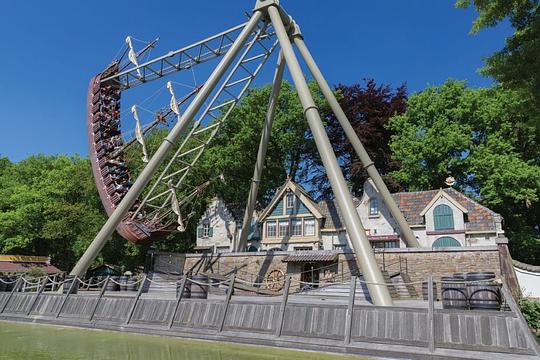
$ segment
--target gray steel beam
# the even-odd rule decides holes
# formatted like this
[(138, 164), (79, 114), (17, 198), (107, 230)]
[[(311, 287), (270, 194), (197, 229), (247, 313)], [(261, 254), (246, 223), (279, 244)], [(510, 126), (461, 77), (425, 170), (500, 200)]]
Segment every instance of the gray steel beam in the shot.
[(246, 207), (240, 236), (234, 250), (237, 252), (244, 251), (247, 246), (247, 239), (250, 229), (258, 192), (259, 184), (261, 180), (266, 154), (271, 132), (272, 125), (276, 112), (278, 99), (281, 87), (282, 78), (285, 66), (285, 64), (281, 50), (278, 56), (277, 64), (273, 80), (273, 84), (270, 97), (266, 116), (261, 137), (254, 171), (252, 179)]
[(295, 25), (293, 40), (313, 76), (339, 122), (369, 176), (373, 181), (391, 214), (396, 221), (403, 239), (408, 247), (420, 247), (419, 243), (401, 211), (392, 197), (387, 187), (356, 133), (338, 102), (335, 96), (305, 44), (297, 25)]
[(356, 260), (365, 278), (368, 282), (368, 288), (375, 305), (384, 306), (392, 306), (393, 304), (388, 287), (384, 284), (385, 280), (375, 258), (374, 253), (353, 202), (343, 175), (323, 125), (317, 108), (314, 102), (302, 71), (292, 47), (288, 34), (282, 21), (278, 7), (273, 5), (266, 8), (269, 14), (298, 94), (307, 120), (326, 171), (339, 207), (341, 211), (350, 240), (356, 255)]
[(169, 152), (175, 143), (185, 131), (189, 124), (195, 116), (220, 80), (246, 41), (261, 19), (263, 15), (261, 11), (255, 11), (250, 19), (233, 44), (231, 48), (222, 59), (192, 102), (164, 140), (156, 152), (117, 207), (70, 273), (72, 275), (83, 276), (87, 270), (114, 232), (117, 226), (129, 211)]

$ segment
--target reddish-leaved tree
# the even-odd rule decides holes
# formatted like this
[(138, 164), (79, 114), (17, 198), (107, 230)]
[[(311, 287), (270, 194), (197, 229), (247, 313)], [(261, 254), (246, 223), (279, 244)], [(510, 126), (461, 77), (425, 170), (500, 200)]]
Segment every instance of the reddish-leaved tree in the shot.
[[(343, 85), (339, 84), (336, 88), (340, 104), (369, 155), (385, 181), (391, 192), (403, 190), (401, 186), (390, 176), (390, 172), (399, 168), (399, 163), (392, 160), (389, 145), (391, 134), (385, 127), (390, 117), (405, 112), (407, 97), (405, 83), (394, 90), (388, 85), (379, 85), (372, 79), (366, 79), (364, 84)], [(361, 195), (362, 187), (367, 175), (351, 144), (347, 139), (338, 121), (332, 113), (325, 114), (328, 134), (345, 175), (350, 184), (354, 195)], [(313, 188), (318, 190), (321, 197), (331, 197), (331, 190), (319, 160), (315, 158), (313, 166), (314, 174), (312, 181)]]

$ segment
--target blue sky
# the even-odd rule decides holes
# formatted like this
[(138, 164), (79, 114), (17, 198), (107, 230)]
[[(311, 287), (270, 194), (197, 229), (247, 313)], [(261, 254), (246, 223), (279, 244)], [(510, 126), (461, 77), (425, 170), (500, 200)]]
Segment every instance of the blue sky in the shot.
[[(161, 40), (152, 55), (163, 54), (245, 21), (244, 11), (250, 11), (255, 0), (216, 1), (212, 0), (156, 2), (142, 1), (51, 1), (29, 0), (3, 2), (0, 6), (0, 65), (3, 74), (0, 80), (0, 155), (17, 162), (31, 154), (88, 154), (85, 127), (85, 97), (89, 79), (112, 60), (127, 35), (149, 40), (159, 36)], [(450, 77), (466, 80), (474, 87), (491, 85), (491, 80), (478, 75), (477, 69), (482, 66), (482, 58), (501, 48), (511, 29), (506, 23), (472, 37), (468, 33), (475, 11), (455, 9), (451, 0), (375, 1), (281, 0), (282, 4), (301, 26), (307, 44), (331, 84), (360, 82), (364, 78), (373, 78), (378, 82), (396, 85), (406, 82), (410, 92), (419, 91), (427, 86), (440, 84)]]

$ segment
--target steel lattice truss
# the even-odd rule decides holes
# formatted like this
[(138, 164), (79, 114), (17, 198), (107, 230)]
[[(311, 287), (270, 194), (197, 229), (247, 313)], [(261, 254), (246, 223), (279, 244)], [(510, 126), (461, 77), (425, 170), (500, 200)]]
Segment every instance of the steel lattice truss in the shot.
[[(101, 199), (109, 218), (72, 271), (71, 275), (82, 276), (116, 229), (125, 238), (136, 243), (154, 239), (172, 231), (185, 231), (191, 201), (214, 180), (208, 178), (203, 184), (189, 184), (188, 180), (201, 158), (272, 55), (279, 48), (271, 93), (265, 118), (240, 236), (234, 246), (236, 251), (244, 251), (256, 200), (284, 70), (287, 66), (297, 92), (316, 145), (330, 182), (360, 268), (366, 279), (371, 296), (377, 305), (390, 305), (392, 301), (381, 273), (330, 142), (293, 47), (298, 50), (369, 175), (375, 183), (384, 201), (399, 227), (404, 241), (410, 246), (419, 246), (417, 241), (362, 144), (305, 44), (299, 27), (280, 5), (278, 0), (257, 0), (253, 12), (248, 21), (216, 35), (153, 59), (146, 59), (157, 40), (146, 44), (142, 50), (136, 51), (131, 36), (126, 38), (127, 49), (124, 54), (91, 80), (87, 100), (88, 108), (87, 125), (93, 173)], [(166, 84), (171, 96), (169, 106), (163, 106), (147, 126), (141, 126), (138, 106), (132, 106), (131, 111), (135, 121), (135, 136), (130, 140), (122, 136), (120, 103), (123, 93), (186, 70), (192, 70), (215, 59), (219, 61), (203, 85), (195, 86), (182, 96), (176, 97), (172, 81)], [(126, 153), (132, 145), (138, 143), (142, 151), (144, 167), (138, 176), (125, 160)], [(145, 140), (156, 128), (167, 129), (166, 136), (156, 150), (148, 149)]]
[[(277, 42), (271, 24), (263, 18), (249, 34), (240, 54), (235, 59), (220, 85), (215, 89), (205, 107), (187, 126), (187, 134), (176, 141), (174, 154), (159, 175), (155, 175), (151, 185), (124, 218), (118, 228), (121, 235), (136, 243), (147, 241), (184, 227), (189, 214), (189, 202), (210, 183), (195, 186), (186, 183), (186, 179), (218, 132), (221, 126), (228, 118), (276, 48)], [(127, 173), (130, 181), (133, 177), (131, 169), (117, 169), (119, 163), (124, 166), (123, 152), (138, 141), (134, 136), (130, 141), (114, 135), (120, 128), (120, 96), (128, 90), (185, 70), (190, 70), (204, 63), (225, 56), (248, 23), (244, 23), (194, 44), (140, 64), (136, 60), (154, 45), (155, 41), (146, 46), (134, 56), (135, 60), (120, 59), (114, 62), (93, 80), (89, 94), (89, 134), (94, 173), (102, 201), (110, 215), (122, 200), (128, 189), (118, 188), (118, 172)], [(163, 107), (152, 122), (140, 130), (143, 137), (162, 124), (170, 125), (180, 120), (180, 114), (176, 114), (171, 107)], [(189, 102), (202, 89), (200, 85), (182, 98), (176, 99), (178, 106)], [(114, 108), (107, 105), (112, 93), (114, 93)], [(112, 152), (108, 145), (113, 139), (116, 143)], [(179, 209), (174, 209), (176, 201)]]

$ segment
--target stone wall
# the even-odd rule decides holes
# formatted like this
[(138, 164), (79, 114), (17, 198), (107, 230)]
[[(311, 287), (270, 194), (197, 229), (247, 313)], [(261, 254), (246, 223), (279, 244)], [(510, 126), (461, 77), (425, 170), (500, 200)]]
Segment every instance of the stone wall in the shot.
[[(475, 272), (494, 271), (498, 277), (506, 272), (502, 271), (498, 246), (487, 246), (485, 247), (467, 247), (434, 249), (430, 248), (415, 248), (377, 249), (375, 256), (380, 268), (387, 270), (390, 275), (400, 272), (406, 272), (412, 282), (418, 282), (425, 281), (430, 274), (436, 280), (440, 280), (441, 276), (451, 275), (456, 272)], [(235, 253), (211, 254), (186, 254), (185, 263), (182, 272), (195, 272), (202, 271), (223, 274), (231, 273), (234, 269), (238, 268), (238, 277), (254, 283), (261, 283), (271, 271), (277, 270), (289, 275), (295, 280), (300, 280), (302, 268), (302, 263), (282, 262), (290, 252), (277, 252)], [(360, 274), (353, 253), (345, 251), (333, 251), (338, 257), (337, 264), (321, 263), (325, 268), (321, 270), (320, 277), (321, 285), (328, 283), (348, 280), (350, 275)], [(422, 284), (416, 284), (417, 293), (421, 294)]]

